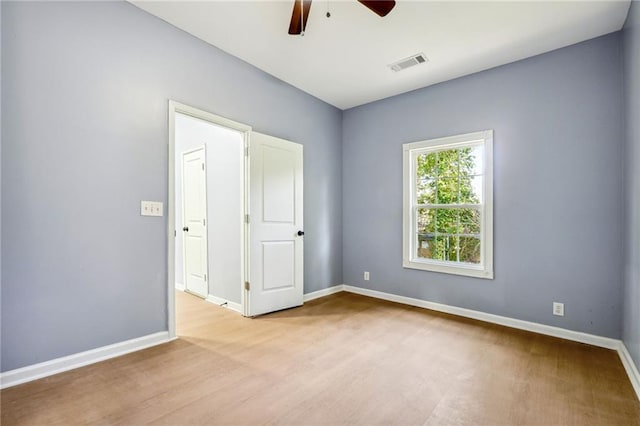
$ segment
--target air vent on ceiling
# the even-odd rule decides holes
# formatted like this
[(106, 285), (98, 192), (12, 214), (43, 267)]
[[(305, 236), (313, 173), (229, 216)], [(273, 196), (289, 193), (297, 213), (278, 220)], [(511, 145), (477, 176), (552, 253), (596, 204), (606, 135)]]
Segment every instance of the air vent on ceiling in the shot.
[(392, 70), (396, 72), (404, 70), (410, 67), (424, 63), (428, 60), (423, 53), (419, 53), (389, 65)]

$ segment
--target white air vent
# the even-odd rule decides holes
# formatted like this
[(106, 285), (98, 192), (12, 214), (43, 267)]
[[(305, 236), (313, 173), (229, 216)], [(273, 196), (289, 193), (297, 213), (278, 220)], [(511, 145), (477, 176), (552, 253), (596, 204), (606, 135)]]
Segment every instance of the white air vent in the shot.
[(423, 53), (420, 53), (401, 60), (395, 63), (388, 65), (392, 70), (396, 72), (404, 70), (410, 67), (429, 61)]

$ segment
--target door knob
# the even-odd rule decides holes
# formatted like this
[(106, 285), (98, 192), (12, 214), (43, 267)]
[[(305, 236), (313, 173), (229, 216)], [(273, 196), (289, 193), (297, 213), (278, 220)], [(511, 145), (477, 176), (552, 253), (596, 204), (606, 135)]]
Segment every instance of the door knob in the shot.
[(297, 233), (298, 236), (302, 236), (304, 235), (304, 231), (299, 230)]
[(186, 232), (190, 231), (189, 230), (189, 228), (187, 227), (183, 227), (183, 231)]

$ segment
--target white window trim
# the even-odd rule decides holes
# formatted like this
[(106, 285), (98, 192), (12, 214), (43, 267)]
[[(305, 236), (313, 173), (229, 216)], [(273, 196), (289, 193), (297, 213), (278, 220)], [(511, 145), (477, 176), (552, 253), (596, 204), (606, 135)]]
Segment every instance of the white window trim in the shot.
[[(465, 134), (403, 144), (403, 267), (438, 272), (490, 279), (494, 279), (493, 268), (493, 129)], [(414, 165), (413, 156), (415, 151), (427, 148), (440, 149), (459, 147), (475, 144), (481, 141), (484, 143), (484, 191), (483, 210), (481, 226), (481, 253), (482, 257), (480, 265), (473, 265), (453, 264), (449, 262), (416, 258), (414, 247), (415, 224), (413, 218), (413, 209), (415, 193)]]

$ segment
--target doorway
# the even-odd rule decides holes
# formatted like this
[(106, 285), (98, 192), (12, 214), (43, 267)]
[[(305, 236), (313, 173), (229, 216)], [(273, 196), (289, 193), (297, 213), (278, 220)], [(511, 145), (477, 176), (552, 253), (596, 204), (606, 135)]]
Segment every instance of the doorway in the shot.
[(207, 301), (244, 313), (242, 287), (247, 271), (245, 259), (247, 230), (245, 225), (247, 163), (245, 153), (249, 143), (250, 127), (170, 100), (169, 105), (169, 140), (168, 270), (169, 284), (167, 305), (168, 309), (168, 325), (170, 337), (176, 337), (175, 290), (182, 290), (201, 297)]
[(241, 132), (219, 124), (181, 113), (175, 115), (176, 170), (175, 203), (176, 223), (176, 286), (211, 302), (242, 312), (241, 284), (243, 280), (244, 258), (243, 236), (244, 230), (244, 202), (244, 139)]

